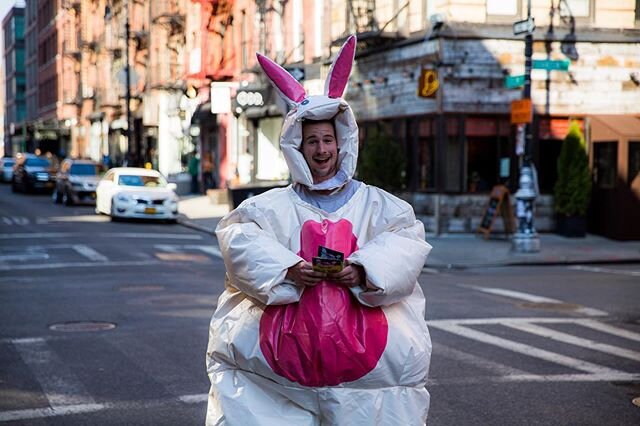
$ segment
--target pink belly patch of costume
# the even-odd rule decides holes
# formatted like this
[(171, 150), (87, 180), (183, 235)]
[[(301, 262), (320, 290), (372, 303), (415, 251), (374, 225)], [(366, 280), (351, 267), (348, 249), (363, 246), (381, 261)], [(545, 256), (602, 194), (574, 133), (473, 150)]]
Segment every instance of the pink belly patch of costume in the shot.
[[(376, 366), (386, 346), (388, 329), (387, 320), (381, 308), (361, 305), (346, 287), (327, 281), (322, 281), (315, 286), (306, 287), (299, 302), (286, 305), (267, 306), (260, 321), (260, 349), (274, 372), (294, 382), (311, 387), (333, 386), (361, 378)], [(357, 241), (352, 231), (352, 223), (343, 219), (335, 223), (325, 220), (321, 223), (310, 221), (304, 223), (301, 230), (301, 247), (299, 255), (309, 263), (320, 245), (345, 253), (345, 259), (357, 249)]]

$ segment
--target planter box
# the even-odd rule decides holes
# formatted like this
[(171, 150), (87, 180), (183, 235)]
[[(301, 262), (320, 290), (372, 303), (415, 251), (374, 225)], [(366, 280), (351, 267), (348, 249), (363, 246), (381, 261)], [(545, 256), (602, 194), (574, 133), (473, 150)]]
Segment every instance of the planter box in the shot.
[(561, 235), (566, 237), (575, 238), (585, 237), (586, 233), (586, 229), (587, 225), (586, 216), (570, 216), (558, 215), (556, 221), (557, 229), (556, 227), (556, 232)]

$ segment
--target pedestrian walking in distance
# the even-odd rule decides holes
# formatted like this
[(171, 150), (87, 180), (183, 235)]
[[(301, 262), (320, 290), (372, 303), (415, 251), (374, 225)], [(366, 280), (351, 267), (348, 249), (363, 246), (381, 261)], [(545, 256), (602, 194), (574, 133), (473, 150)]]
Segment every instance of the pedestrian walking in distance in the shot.
[(257, 59), (268, 77), (291, 108), (284, 122), (280, 144), (294, 183), (248, 199), (222, 219), (216, 230), (227, 273), (225, 287), (212, 318), (206, 361), (211, 384), (207, 412), (207, 425), (425, 425), (430, 401), (426, 383), (432, 345), (425, 320), (425, 299), (417, 280), (431, 247), (425, 240), (424, 225), (417, 220), (410, 205), (381, 189), (353, 179), (358, 156), (358, 127), (349, 105), (342, 99), (355, 55), (356, 37), (348, 38), (331, 66), (323, 95), (307, 96), (303, 87), (281, 67), (260, 54)]

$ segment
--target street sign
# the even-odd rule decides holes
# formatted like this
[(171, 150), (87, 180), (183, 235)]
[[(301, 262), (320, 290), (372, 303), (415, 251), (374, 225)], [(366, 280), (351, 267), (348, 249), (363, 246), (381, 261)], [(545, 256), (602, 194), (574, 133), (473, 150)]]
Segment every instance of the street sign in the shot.
[(525, 83), (525, 76), (523, 75), (517, 75), (513, 76), (506, 76), (504, 82), (506, 88), (510, 89), (519, 87), (524, 85)]
[(533, 33), (536, 27), (535, 22), (533, 17), (529, 17), (528, 19), (520, 21), (515, 22), (513, 25), (513, 30), (515, 35), (525, 34), (529, 34)]
[(439, 87), (438, 74), (436, 70), (428, 69), (422, 69), (421, 72), (418, 87), (418, 96), (426, 98), (434, 98)]
[(570, 63), (570, 60), (538, 60), (534, 59), (532, 62), (532, 69), (538, 69), (550, 71), (568, 71)]
[(523, 124), (532, 122), (532, 106), (531, 99), (512, 100), (511, 107), (511, 124)]

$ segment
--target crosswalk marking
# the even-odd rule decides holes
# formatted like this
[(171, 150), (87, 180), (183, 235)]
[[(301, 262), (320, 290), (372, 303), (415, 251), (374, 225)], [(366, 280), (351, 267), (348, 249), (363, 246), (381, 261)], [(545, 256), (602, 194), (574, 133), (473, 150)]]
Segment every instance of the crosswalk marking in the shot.
[(636, 333), (623, 329), (611, 326), (607, 324), (592, 320), (584, 320), (580, 321), (579, 325), (593, 329), (599, 331), (632, 340), (640, 342), (640, 334)]
[(218, 258), (222, 259), (222, 255), (219, 249), (212, 245), (182, 245), (160, 244), (153, 245), (156, 249), (170, 253), (181, 253), (185, 250), (198, 250)]
[(431, 326), (454, 334), (487, 344), (497, 346), (501, 348), (561, 365), (578, 370), (596, 374), (624, 374), (624, 372), (619, 371), (598, 365), (582, 360), (573, 358), (545, 350), (529, 345), (512, 341), (470, 328), (452, 324), (432, 323)]
[[(498, 288), (489, 288), (476, 286), (472, 286), (461, 284), (460, 286), (482, 292), (530, 302), (537, 303), (543, 303), (556, 304), (560, 305), (566, 303), (560, 300), (522, 292)], [(607, 316), (609, 313), (597, 309), (585, 307), (579, 307), (574, 310), (575, 313), (590, 316)]]
[[(157, 239), (174, 239), (197, 240), (201, 240), (205, 238), (201, 235), (197, 234), (185, 234), (143, 233), (98, 233), (96, 234), (91, 234), (102, 238), (124, 238)], [(0, 234), (0, 239), (31, 239), (54, 238), (69, 238), (86, 237), (87, 233), (61, 232), (41, 232), (37, 233), (8, 233)]]
[(613, 355), (629, 359), (640, 362), (640, 352), (638, 352), (602, 343), (596, 342), (592, 340), (577, 337), (570, 334), (531, 324), (504, 324), (508, 327), (547, 338), (557, 341), (570, 344)]
[(528, 374), (525, 371), (501, 364), (491, 360), (447, 346), (437, 342), (434, 342), (432, 356), (441, 356), (475, 366), (503, 376), (519, 376)]
[(0, 265), (0, 271), (27, 270), (38, 270), (49, 269), (87, 267), (103, 267), (126, 266), (136, 266), (157, 265), (163, 263), (158, 260), (142, 260), (140, 261), (117, 261), (95, 262), (94, 261), (88, 262), (64, 262), (40, 264), (16, 265)]
[(2, 216), (2, 221), (7, 225), (26, 225), (30, 224), (31, 220), (27, 217), (17, 216)]
[(53, 409), (63, 406), (82, 404), (95, 404), (94, 400), (86, 391), (84, 387), (75, 376), (49, 347), (45, 340), (17, 341), (13, 340), (13, 345), (23, 360), (29, 367), (42, 389), (50, 405)]
[(78, 253), (94, 261), (101, 262), (107, 262), (109, 259), (92, 248), (88, 246), (81, 244), (76, 244), (69, 246), (73, 249)]

